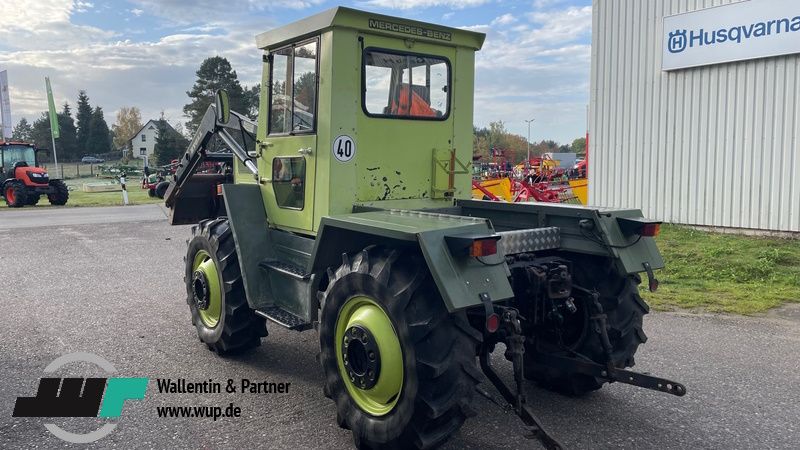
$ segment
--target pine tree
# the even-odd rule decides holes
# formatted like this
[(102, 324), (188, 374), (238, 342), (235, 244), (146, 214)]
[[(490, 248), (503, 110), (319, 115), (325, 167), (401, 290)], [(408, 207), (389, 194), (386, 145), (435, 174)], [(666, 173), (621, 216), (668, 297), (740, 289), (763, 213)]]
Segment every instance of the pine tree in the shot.
[(84, 90), (80, 90), (77, 103), (77, 111), (76, 115), (77, 123), (77, 143), (78, 151), (85, 153), (89, 151), (87, 147), (87, 142), (89, 138), (93, 112), (88, 96)]
[(23, 116), (19, 121), (13, 130), (12, 135), (12, 140), (26, 142), (31, 142), (32, 140), (33, 128), (29, 122)]
[(214, 96), (217, 90), (224, 89), (228, 91), (230, 102), (230, 109), (245, 114), (250, 112), (252, 100), (252, 92), (247, 94), (239, 82), (235, 69), (233, 70), (228, 60), (224, 57), (216, 56), (204, 60), (196, 73), (197, 79), (192, 88), (187, 94), (192, 101), (183, 108), (184, 113), (190, 120), (186, 123), (186, 127), (192, 135), (196, 130), (209, 105), (214, 101)]
[(51, 141), (51, 133), (49, 116), (47, 112), (42, 112), (39, 118), (34, 121), (32, 127), (31, 139), (37, 148), (42, 148), (51, 149), (52, 146)]
[(163, 116), (156, 122), (157, 132), (154, 149), (155, 165), (164, 165), (169, 164), (172, 160), (180, 158), (182, 154), (185, 150), (189, 143), (187, 139), (171, 127)]
[(56, 143), (57, 147), (57, 151), (61, 160), (69, 161), (70, 160), (76, 160), (80, 158), (80, 150), (77, 144), (77, 133), (74, 121), (69, 104), (65, 102), (61, 113), (58, 113), (58, 120), (60, 128), (60, 136)]
[(102, 108), (98, 106), (93, 111), (89, 127), (89, 136), (86, 145), (86, 151), (91, 154), (102, 154), (110, 152), (111, 138), (108, 126), (104, 118)]

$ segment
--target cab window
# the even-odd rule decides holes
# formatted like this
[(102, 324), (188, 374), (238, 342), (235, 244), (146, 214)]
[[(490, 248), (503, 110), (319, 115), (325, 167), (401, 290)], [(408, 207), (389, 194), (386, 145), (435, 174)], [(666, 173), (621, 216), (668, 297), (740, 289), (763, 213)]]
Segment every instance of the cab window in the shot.
[(293, 134), (310, 133), (314, 131), (316, 119), (318, 67), (317, 61), (318, 49), (318, 40), (304, 42), (275, 51), (271, 54), (270, 93), (270, 111), (269, 134)]
[(304, 157), (278, 157), (273, 159), (272, 164), (272, 183), (277, 205), (282, 208), (303, 210), (304, 206), (305, 192), (304, 188), (306, 161)]
[(366, 114), (373, 117), (382, 117), (412, 119), (445, 120), (449, 114), (450, 86), (450, 65), (448, 60), (442, 57), (373, 49), (365, 49), (363, 56), (363, 93), (362, 106)]

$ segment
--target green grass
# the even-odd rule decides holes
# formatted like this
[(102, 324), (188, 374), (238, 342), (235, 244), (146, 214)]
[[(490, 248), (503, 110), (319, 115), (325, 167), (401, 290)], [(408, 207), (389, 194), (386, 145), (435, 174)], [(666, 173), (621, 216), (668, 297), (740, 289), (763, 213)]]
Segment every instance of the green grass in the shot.
[(762, 312), (788, 302), (800, 302), (800, 240), (745, 236), (698, 231), (687, 227), (664, 225), (657, 242), (666, 263), (666, 268), (656, 272), (661, 284), (657, 292), (645, 294), (648, 301), (657, 310), (674, 310), (685, 309), (697, 311), (731, 313), (748, 315)]
[[(123, 200), (121, 191), (88, 193), (81, 190), (83, 183), (107, 183), (111, 181), (106, 179), (88, 178), (72, 179), (66, 180), (66, 184), (70, 187), (69, 199), (65, 207), (113, 206), (119, 206), (123, 205)], [(153, 198), (149, 197), (148, 192), (140, 187), (140, 180), (137, 178), (130, 179), (129, 177), (127, 187), (129, 200), (129, 204), (138, 204), (163, 203), (163, 199)], [(38, 205), (34, 208), (54, 208), (49, 203), (46, 197), (42, 195)], [(0, 213), (5, 210), (11, 210), (0, 199)], [(29, 205), (23, 208), (31, 208)]]

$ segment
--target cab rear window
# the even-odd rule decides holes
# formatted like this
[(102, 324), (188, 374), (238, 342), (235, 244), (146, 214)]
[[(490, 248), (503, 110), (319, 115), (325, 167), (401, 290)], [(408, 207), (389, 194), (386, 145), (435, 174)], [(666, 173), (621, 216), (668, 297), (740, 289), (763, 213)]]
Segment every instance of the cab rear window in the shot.
[(448, 60), (442, 57), (369, 48), (364, 50), (363, 59), (363, 93), (362, 106), (367, 115), (374, 117), (433, 120), (444, 120), (449, 116), (450, 93), (450, 65)]

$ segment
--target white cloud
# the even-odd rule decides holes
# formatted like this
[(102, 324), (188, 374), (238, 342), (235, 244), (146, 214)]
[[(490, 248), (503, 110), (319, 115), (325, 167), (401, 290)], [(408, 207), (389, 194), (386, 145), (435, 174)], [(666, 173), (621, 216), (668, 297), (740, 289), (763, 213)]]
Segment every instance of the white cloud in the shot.
[(144, 10), (136, 8), (129, 10), (130, 13), (137, 17), (141, 16), (144, 12)]
[(86, 12), (91, 9), (94, 8), (94, 3), (86, 1), (76, 0), (74, 3), (74, 11), (77, 12), (81, 13)]
[(215, 0), (129, 0), (134, 4), (138, 5), (149, 14), (156, 15), (174, 23), (185, 24), (196, 22), (226, 22), (235, 17), (238, 18), (249, 13), (280, 10), (284, 9), (301, 10), (322, 4), (326, 0), (229, 0), (222, 2)]
[(495, 26), (496, 25), (509, 25), (517, 21), (516, 17), (510, 13), (506, 13), (494, 19), (491, 23), (491, 25)]
[(398, 9), (402, 10), (428, 8), (431, 7), (442, 6), (459, 9), (478, 6), (488, 3), (492, 0), (368, 0), (363, 2), (364, 5), (392, 9)]

